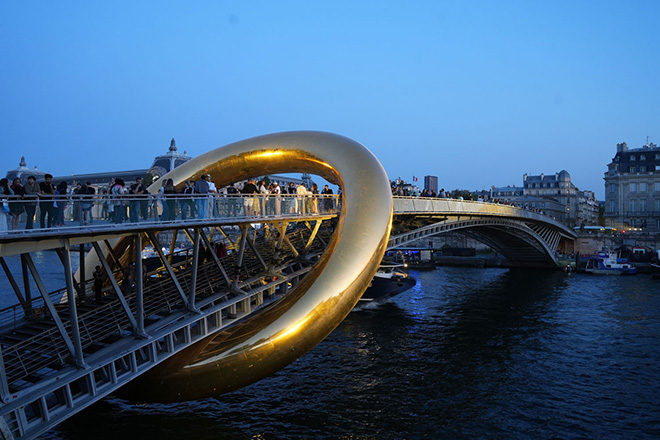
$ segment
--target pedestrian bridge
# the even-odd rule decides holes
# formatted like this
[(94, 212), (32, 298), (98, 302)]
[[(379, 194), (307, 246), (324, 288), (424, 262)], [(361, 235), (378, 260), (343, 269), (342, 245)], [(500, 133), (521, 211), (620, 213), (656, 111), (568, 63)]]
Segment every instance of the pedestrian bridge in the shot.
[(388, 249), (401, 247), (428, 237), (452, 231), (460, 232), (490, 246), (508, 259), (512, 265), (532, 267), (548, 267), (557, 265), (556, 252), (562, 240), (571, 241), (575, 239), (575, 234), (562, 224), (547, 216), (526, 209), (505, 205), (479, 202), (429, 198), (394, 197), (394, 217), (392, 230), (388, 244)]
[[(172, 178), (175, 185), (210, 173), (218, 187), (250, 177), (289, 172), (311, 172), (343, 187), (342, 197), (271, 196), (204, 196), (177, 200), (178, 207), (208, 202), (207, 217), (163, 220), (157, 205), (167, 206), (152, 186), (152, 197), (133, 201), (153, 203), (152, 218), (117, 224), (95, 220), (92, 224), (53, 229), (0, 231), (0, 263), (6, 278), (4, 296), (15, 295), (16, 305), (0, 310), (0, 430), (5, 438), (33, 438), (112, 392), (137, 401), (171, 402), (197, 399), (232, 391), (276, 372), (311, 349), (334, 329), (353, 308), (372, 279), (385, 251), (433, 235), (457, 230), (486, 242), (519, 265), (552, 266), (558, 242), (574, 238), (571, 232), (554, 220), (533, 212), (507, 206), (464, 201), (391, 197), (388, 178), (376, 158), (365, 147), (341, 136), (315, 132), (293, 132), (259, 137), (223, 147), (191, 160), (162, 178)], [(56, 268), (39, 266), (37, 252), (53, 252), (60, 262), (60, 289), (48, 290), (43, 275)], [(78, 256), (78, 271), (72, 269), (72, 253)]]

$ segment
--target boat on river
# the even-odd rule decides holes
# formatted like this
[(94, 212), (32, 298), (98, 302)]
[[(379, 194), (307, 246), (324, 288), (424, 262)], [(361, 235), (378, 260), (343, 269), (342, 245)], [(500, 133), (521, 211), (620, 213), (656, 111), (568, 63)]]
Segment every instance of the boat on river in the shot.
[(656, 256), (655, 257), (650, 264), (651, 269), (652, 279), (655, 279), (660, 280), (660, 250), (659, 248), (656, 252)]
[(634, 275), (638, 272), (636, 266), (628, 261), (628, 259), (620, 257), (619, 253), (615, 252), (600, 251), (589, 257), (584, 268), (584, 272), (600, 275)]
[(379, 267), (371, 283), (360, 299), (359, 304), (363, 304), (375, 301), (379, 301), (401, 293), (413, 287), (416, 283), (416, 279), (405, 272), (401, 270), (402, 264), (395, 263), (383, 262)]

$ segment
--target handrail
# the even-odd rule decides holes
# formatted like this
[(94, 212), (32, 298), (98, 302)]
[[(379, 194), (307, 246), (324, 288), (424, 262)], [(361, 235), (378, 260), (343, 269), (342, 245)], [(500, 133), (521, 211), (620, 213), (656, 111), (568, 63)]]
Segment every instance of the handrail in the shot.
[[(64, 231), (91, 230), (101, 232), (105, 229), (111, 230), (119, 224), (132, 225), (148, 223), (183, 222), (219, 219), (248, 219), (258, 221), (264, 219), (295, 216), (337, 215), (341, 210), (341, 199), (340, 195), (254, 194), (181, 194), (113, 195), (72, 195), (43, 197), (37, 200), (20, 199), (15, 196), (2, 196), (3, 200), (7, 199), (10, 210), (19, 216), (19, 227), (14, 229), (0, 230), (0, 239), (15, 236), (27, 237), (50, 230)], [(27, 211), (33, 214), (33, 228), (28, 230)], [(6, 223), (11, 223), (11, 214)]]

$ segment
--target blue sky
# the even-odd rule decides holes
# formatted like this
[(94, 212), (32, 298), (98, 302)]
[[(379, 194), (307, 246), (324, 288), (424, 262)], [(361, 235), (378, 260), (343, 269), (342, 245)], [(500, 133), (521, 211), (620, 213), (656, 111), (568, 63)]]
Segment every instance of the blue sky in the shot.
[(387, 1), (111, 1), (4, 1), (0, 2), (0, 135), (2, 140), (1, 171), (15, 168), (23, 154), (30, 165), (57, 174), (145, 168), (176, 139), (179, 150), (194, 156), (231, 142), (267, 133), (303, 129), (336, 132), (361, 142), (378, 156), (391, 178), (436, 175), (442, 187), (476, 189), (522, 183), (522, 173), (547, 174), (566, 169), (577, 186), (604, 195), (602, 177), (619, 141), (638, 148), (649, 139), (660, 144), (660, 27), (660, 1)]

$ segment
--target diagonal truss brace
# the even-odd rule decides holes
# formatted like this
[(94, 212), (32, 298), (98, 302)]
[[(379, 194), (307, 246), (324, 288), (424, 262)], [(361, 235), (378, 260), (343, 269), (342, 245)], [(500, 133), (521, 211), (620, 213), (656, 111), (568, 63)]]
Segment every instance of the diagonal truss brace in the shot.
[(138, 328), (137, 323), (134, 317), (131, 312), (127, 302), (111, 270), (107, 260), (98, 242), (91, 242), (103, 267), (104, 271), (105, 271), (120, 302), (122, 307), (128, 318), (135, 333), (137, 333)]

